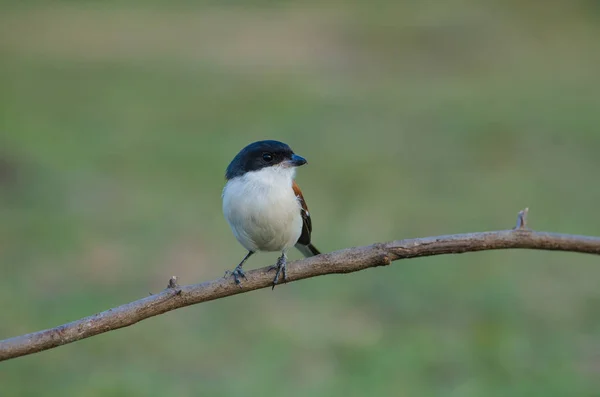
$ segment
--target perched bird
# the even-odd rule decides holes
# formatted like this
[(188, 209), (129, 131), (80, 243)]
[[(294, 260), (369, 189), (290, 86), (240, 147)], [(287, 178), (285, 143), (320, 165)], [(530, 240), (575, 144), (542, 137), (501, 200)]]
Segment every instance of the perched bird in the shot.
[(236, 238), (248, 253), (232, 272), (226, 272), (233, 276), (236, 284), (240, 284), (240, 277), (246, 277), (242, 267), (245, 261), (257, 251), (280, 251), (281, 255), (275, 264), (268, 270), (276, 270), (273, 287), (277, 284), (280, 274), (283, 273), (283, 281), (287, 280), (286, 263), (288, 249), (294, 246), (306, 257), (321, 254), (311, 243), (312, 224), (307, 206), (301, 191), (294, 179), (297, 167), (308, 163), (303, 157), (295, 154), (287, 144), (273, 140), (265, 140), (249, 144), (236, 155), (227, 168), (226, 173), (226, 183), (222, 195), (224, 215)]

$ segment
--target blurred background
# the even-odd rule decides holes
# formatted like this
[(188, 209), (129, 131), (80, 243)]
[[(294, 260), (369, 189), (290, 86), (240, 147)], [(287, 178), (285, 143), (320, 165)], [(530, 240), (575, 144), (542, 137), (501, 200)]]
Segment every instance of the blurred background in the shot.
[[(282, 139), (310, 161), (297, 174), (313, 216), (314, 242), (323, 252), (396, 239), (511, 228), (520, 209), (530, 206), (530, 225), (537, 230), (600, 236), (600, 2), (593, 0), (531, 2), (466, 0), (385, 2), (281, 1), (127, 1), (1, 2), (0, 19), (0, 340), (67, 322), (161, 291), (172, 274), (184, 285), (219, 278), (245, 255), (222, 216), (220, 197), (226, 165), (243, 146), (258, 139)], [(77, 343), (0, 364), (2, 396), (363, 396), (367, 395), (534, 396), (597, 395), (600, 385), (600, 262), (597, 257), (556, 252), (501, 251), (408, 260), (354, 274), (321, 277), (186, 308)], [(273, 264), (278, 254), (253, 256), (248, 269)]]

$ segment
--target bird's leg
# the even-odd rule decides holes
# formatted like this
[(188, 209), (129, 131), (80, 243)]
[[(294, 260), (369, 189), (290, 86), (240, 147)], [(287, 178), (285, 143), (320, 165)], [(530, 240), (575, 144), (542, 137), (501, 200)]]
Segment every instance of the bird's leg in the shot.
[(242, 267), (246, 260), (254, 253), (253, 251), (249, 251), (248, 253), (243, 259), (236, 267), (233, 271), (226, 271), (224, 277), (226, 277), (230, 275), (233, 275), (235, 283), (239, 286), (241, 284), (240, 277), (246, 278), (245, 272), (243, 271)]
[(275, 286), (278, 282), (279, 277), (281, 272), (283, 272), (283, 281), (287, 283), (287, 266), (286, 268), (287, 260), (286, 251), (284, 250), (281, 255), (278, 259), (276, 264), (270, 267), (269, 267), (268, 271), (275, 270), (276, 270), (276, 274), (273, 281), (272, 290)]

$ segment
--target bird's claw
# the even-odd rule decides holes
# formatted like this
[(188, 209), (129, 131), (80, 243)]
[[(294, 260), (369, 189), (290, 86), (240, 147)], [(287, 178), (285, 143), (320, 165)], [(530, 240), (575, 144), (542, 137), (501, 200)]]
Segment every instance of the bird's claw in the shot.
[(233, 271), (226, 271), (224, 277), (233, 276), (235, 284), (241, 287), (241, 282), (240, 278), (242, 278), (247, 279), (246, 275), (241, 266), (238, 265)]
[(276, 264), (271, 266), (268, 268), (268, 272), (273, 271), (271, 270), (276, 270), (276, 273), (273, 282), (272, 287), (272, 291), (274, 288), (277, 284), (281, 273), (283, 273), (283, 282), (286, 283), (287, 281), (287, 268), (286, 263), (287, 261), (285, 256), (280, 256), (282, 257), (279, 257)]

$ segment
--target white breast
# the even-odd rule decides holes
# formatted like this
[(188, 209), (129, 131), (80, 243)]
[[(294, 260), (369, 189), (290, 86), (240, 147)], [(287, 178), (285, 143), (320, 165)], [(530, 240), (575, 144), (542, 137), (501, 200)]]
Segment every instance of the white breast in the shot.
[(237, 240), (249, 251), (280, 251), (294, 246), (302, 232), (302, 220), (300, 212), (300, 204), (293, 191), (292, 184), (296, 169), (277, 166), (273, 166), (254, 171), (228, 181), (223, 191), (223, 212)]

